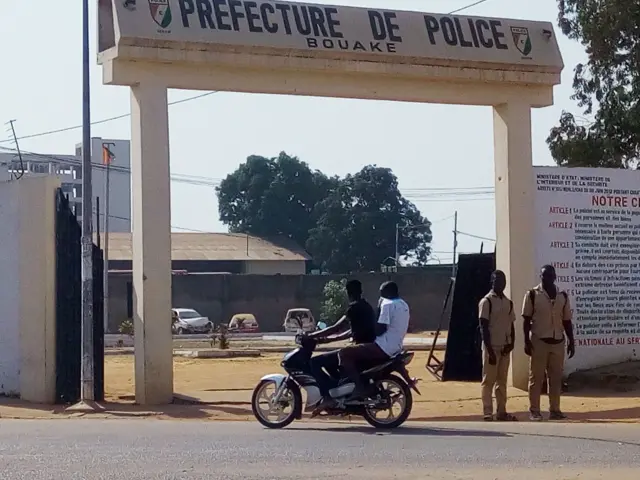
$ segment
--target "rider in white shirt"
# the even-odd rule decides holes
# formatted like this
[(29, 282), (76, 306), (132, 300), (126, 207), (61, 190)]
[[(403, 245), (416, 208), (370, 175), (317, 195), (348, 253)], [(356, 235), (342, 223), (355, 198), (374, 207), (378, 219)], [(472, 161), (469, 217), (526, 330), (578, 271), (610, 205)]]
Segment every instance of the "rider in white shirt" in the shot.
[(410, 310), (408, 304), (399, 297), (397, 285), (393, 282), (388, 282), (381, 287), (381, 300), (379, 306), (380, 310), (378, 322), (379, 326), (386, 325), (386, 328), (380, 328), (385, 331), (376, 338), (375, 343), (390, 357), (395, 355), (403, 350), (403, 342), (408, 330), (410, 318)]
[(361, 380), (358, 365), (363, 362), (376, 363), (382, 363), (402, 351), (404, 338), (408, 330), (410, 314), (408, 305), (399, 296), (398, 288), (396, 282), (384, 282), (380, 288), (380, 296), (378, 320), (375, 325), (376, 331), (376, 337), (373, 343), (365, 343), (358, 345), (348, 346), (342, 349), (339, 354), (340, 365), (346, 376), (356, 384), (352, 397), (358, 397), (366, 394), (366, 389)]

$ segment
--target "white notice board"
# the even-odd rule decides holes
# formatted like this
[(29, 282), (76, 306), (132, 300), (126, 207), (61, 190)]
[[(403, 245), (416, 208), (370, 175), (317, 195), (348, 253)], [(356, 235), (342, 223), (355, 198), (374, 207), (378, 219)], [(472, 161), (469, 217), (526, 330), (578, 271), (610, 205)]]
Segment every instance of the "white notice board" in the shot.
[(640, 172), (627, 170), (584, 168), (534, 167), (536, 254), (537, 267), (547, 264), (554, 264), (558, 277), (558, 285), (568, 293), (572, 301), (577, 350), (576, 356), (567, 365), (567, 372), (635, 359), (640, 351)]

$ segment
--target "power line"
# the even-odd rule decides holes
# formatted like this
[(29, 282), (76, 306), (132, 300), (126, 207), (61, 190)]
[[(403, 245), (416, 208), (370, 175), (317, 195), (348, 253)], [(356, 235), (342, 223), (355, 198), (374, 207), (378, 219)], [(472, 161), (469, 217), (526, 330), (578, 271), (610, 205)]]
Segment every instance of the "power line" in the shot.
[(450, 219), (454, 218), (455, 215), (453, 214), (446, 217), (433, 221), (429, 221), (430, 225), (431, 226), (432, 226)]
[[(469, 190), (452, 188), (447, 191), (441, 187), (435, 189), (425, 188), (402, 189), (401, 192), (406, 199), (416, 203), (431, 203), (472, 202), (493, 200), (493, 189), (486, 187), (467, 187)], [(221, 179), (203, 176), (176, 173), (169, 176), (172, 182), (204, 187), (215, 188), (220, 185)], [(53, 161), (65, 165), (80, 166), (81, 161), (70, 157), (59, 157), (52, 155), (23, 151), (24, 154), (46, 161)], [(109, 168), (112, 173), (130, 175), (131, 171), (129, 167), (112, 165)], [(106, 166), (99, 163), (93, 163), (92, 168), (106, 170)], [(15, 151), (14, 149), (0, 146), (0, 150)], [(29, 162), (29, 157), (24, 160)], [(472, 188), (478, 189), (472, 192)]]
[[(404, 198), (421, 202), (436, 202), (489, 200), (493, 198), (494, 188), (486, 187), (428, 187), (401, 189)], [(171, 174), (171, 180), (175, 182), (199, 186), (205, 186), (214, 188), (220, 185), (222, 179), (211, 177), (179, 173)], [(82, 164), (79, 159), (71, 157), (63, 157), (26, 151), (22, 151), (23, 154), (47, 161), (54, 161), (63, 164), (78, 166)], [(110, 169), (113, 173), (130, 174), (130, 167), (110, 165)], [(106, 165), (99, 163), (93, 163), (93, 169), (107, 169)], [(11, 152), (17, 152), (12, 148), (0, 146), (0, 150)], [(24, 161), (30, 161), (27, 157)]]
[[(82, 125), (76, 125), (48, 131), (32, 134), (20, 137), (17, 140), (36, 138), (74, 130), (82, 128)], [(187, 102), (205, 97), (220, 92), (216, 91), (211, 91), (183, 99), (170, 102), (167, 104), (171, 106)], [(102, 124), (128, 117), (132, 114), (131, 113), (127, 113), (92, 122), (91, 123), (92, 126)], [(7, 143), (13, 141), (10, 139), (8, 140), (0, 140), (0, 143)]]
[(459, 235), (463, 235), (469, 237), (478, 239), (492, 242), (496, 242), (496, 240), (491, 238), (480, 236), (464, 232), (460, 231), (456, 231)]
[[(195, 185), (200, 185), (214, 187), (220, 185), (220, 179), (209, 177), (176, 173), (170, 176), (173, 181)], [(69, 157), (61, 157), (53, 155), (36, 153), (34, 152), (22, 151), (27, 155), (50, 162), (52, 161), (57, 162), (63, 165), (81, 166), (81, 161), (75, 158)], [(114, 173), (126, 174), (129, 175), (131, 171), (130, 167), (111, 165), (108, 168)], [(93, 163), (92, 166), (95, 169), (106, 170), (107, 166), (100, 163)], [(14, 152), (15, 149), (0, 146), (0, 150)], [(29, 162), (29, 157), (24, 160)]]
[(473, 7), (484, 3), (489, 0), (479, 0), (475, 2), (459, 8), (454, 10), (450, 12), (448, 12), (449, 15), (452, 14), (458, 13)]
[[(174, 229), (181, 230), (194, 233), (215, 233), (213, 232), (208, 232), (203, 230), (193, 229), (185, 227), (175, 226), (177, 225), (171, 225), (171, 228)], [(117, 219), (130, 222), (132, 220), (128, 217), (126, 217), (115, 215), (109, 214), (109, 218)], [(104, 213), (100, 213), (100, 217), (104, 217)], [(114, 232), (109, 232), (112, 233), (116, 233)], [(102, 232), (100, 233), (104, 233), (106, 232)]]

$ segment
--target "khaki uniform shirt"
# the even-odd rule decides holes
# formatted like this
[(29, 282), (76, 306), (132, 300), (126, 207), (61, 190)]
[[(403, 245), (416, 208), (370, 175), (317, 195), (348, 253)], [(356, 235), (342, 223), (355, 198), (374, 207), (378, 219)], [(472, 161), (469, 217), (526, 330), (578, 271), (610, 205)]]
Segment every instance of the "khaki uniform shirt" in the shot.
[(509, 344), (513, 342), (512, 334), (512, 327), (515, 321), (515, 314), (512, 302), (505, 296), (500, 297), (495, 292), (491, 291), (479, 301), (479, 318), (488, 320), (492, 345), (501, 346)]
[(549, 339), (562, 340), (564, 337), (564, 332), (563, 321), (571, 321), (572, 317), (569, 297), (558, 288), (556, 298), (552, 300), (542, 286), (538, 285), (533, 289), (534, 295), (534, 304), (532, 304), (529, 291), (526, 293), (523, 301), (522, 314), (523, 317), (531, 317), (531, 334), (539, 339)]

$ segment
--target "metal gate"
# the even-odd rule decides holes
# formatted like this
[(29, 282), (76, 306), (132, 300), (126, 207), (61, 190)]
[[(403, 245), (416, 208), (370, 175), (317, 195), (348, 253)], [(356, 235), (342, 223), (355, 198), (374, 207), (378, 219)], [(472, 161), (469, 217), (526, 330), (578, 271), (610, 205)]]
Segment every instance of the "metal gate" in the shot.
[[(56, 246), (56, 403), (64, 404), (77, 402), (80, 398), (81, 340), (81, 228), (66, 196), (59, 188), (56, 194), (56, 220), (55, 224)], [(102, 251), (94, 244), (93, 249), (93, 309), (94, 327), (93, 331), (94, 349), (94, 398), (99, 401), (104, 399), (104, 340), (103, 315), (103, 262)]]

